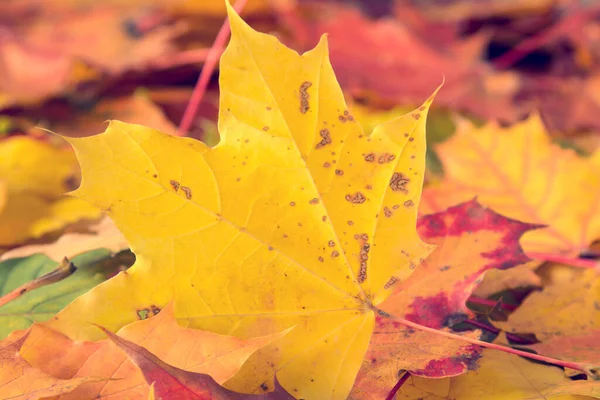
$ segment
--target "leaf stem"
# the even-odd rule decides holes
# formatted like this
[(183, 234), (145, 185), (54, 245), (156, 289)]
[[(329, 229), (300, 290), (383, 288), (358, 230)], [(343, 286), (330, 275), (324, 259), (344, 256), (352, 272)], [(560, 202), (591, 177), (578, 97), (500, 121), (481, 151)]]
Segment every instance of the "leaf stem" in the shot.
[(388, 394), (385, 399), (386, 400), (393, 400), (395, 397), (397, 393), (402, 386), (411, 375), (410, 372), (406, 371), (394, 386)]
[(418, 330), (435, 334), (451, 339), (458, 340), (486, 348), (497, 350), (535, 360), (564, 367), (569, 368), (583, 372), (595, 378), (593, 373), (591, 373), (590, 368), (591, 366), (574, 362), (565, 361), (512, 348), (482, 341), (440, 330), (424, 326), (405, 319), (392, 316), (387, 317), (407, 326)]
[[(188, 132), (205, 92), (212, 74), (223, 51), (230, 32), (230, 26), (228, 22), (228, 18), (226, 18), (218, 33), (216, 38), (206, 57), (206, 59), (189, 102), (185, 110), (177, 132), (177, 136), (185, 136)], [(233, 7), (239, 14), (247, 2), (247, 0), (237, 0)]]
[(544, 261), (553, 262), (559, 263), (575, 267), (582, 268), (600, 269), (600, 262), (593, 260), (577, 258), (567, 257), (555, 254), (549, 253), (528, 252), (527, 255), (531, 258)]
[(65, 257), (56, 269), (44, 275), (22, 285), (1, 297), (0, 298), (0, 307), (22, 296), (26, 293), (43, 286), (58, 282), (70, 276), (76, 271), (76, 267)]
[[(498, 303), (499, 302), (492, 300), (486, 299), (475, 296), (470, 296), (467, 301), (468, 302), (479, 305), (487, 306), (491, 308), (497, 307)], [(509, 304), (502, 302), (499, 303), (500, 307), (511, 311), (515, 311), (518, 307), (514, 305)]]
[[(493, 334), (498, 335), (503, 331), (493, 326), (488, 325), (476, 320), (468, 319), (464, 321), (464, 322), (469, 324), (480, 329), (485, 330)], [(536, 343), (536, 342), (520, 336), (509, 332), (505, 332), (506, 338), (513, 342), (522, 345), (527, 345)]]

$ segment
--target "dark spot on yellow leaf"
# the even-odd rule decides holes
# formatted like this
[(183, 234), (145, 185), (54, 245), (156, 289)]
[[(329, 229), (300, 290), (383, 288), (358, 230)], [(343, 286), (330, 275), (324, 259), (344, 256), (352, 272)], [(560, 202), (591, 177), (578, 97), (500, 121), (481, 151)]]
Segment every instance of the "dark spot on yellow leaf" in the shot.
[(269, 127), (267, 126), (265, 126), (261, 129), (264, 131), (268, 131), (269, 129)]
[(180, 183), (179, 182), (174, 180), (170, 180), (170, 184), (174, 191), (176, 192), (178, 191), (180, 187)]
[(420, 114), (418, 113), (413, 113), (412, 116), (414, 119), (419, 120), (420, 116)]
[(378, 158), (378, 163), (381, 164), (388, 163), (394, 160), (395, 159), (395, 155), (387, 153), (385, 153)]
[(310, 200), (309, 203), (309, 204), (314, 205), (318, 204), (319, 203), (319, 199), (318, 198), (314, 198)]
[(323, 215), (325, 216), (322, 216), (322, 221), (325, 222), (327, 221), (327, 216)]
[(156, 178), (159, 176), (157, 174), (153, 174), (153, 177)]
[(443, 272), (449, 270), (451, 267), (448, 265), (446, 265), (440, 268), (438, 269)]
[(341, 176), (344, 174), (343, 170), (337, 169), (336, 168), (335, 173), (336, 175)]
[(360, 192), (356, 192), (356, 193), (351, 195), (351, 194), (346, 195), (345, 198), (348, 201), (354, 204), (361, 204), (365, 202), (366, 201), (366, 197)]
[(323, 165), (323, 167), (328, 168), (332, 165), (328, 162), (325, 162)]
[(292, 207), (296, 205), (297, 204), (293, 201), (289, 203), (291, 205), (289, 206), (293, 206)]
[(268, 106), (266, 108), (267, 112), (268, 111), (272, 110), (272, 108)]
[(181, 190), (184, 192), (187, 199), (190, 200), (192, 199), (192, 192), (191, 188), (190, 188), (186, 186), (181, 186)]
[(322, 139), (316, 146), (315, 148), (318, 149), (323, 147), (326, 145), (331, 143), (332, 141), (331, 139), (329, 130), (326, 128), (319, 131), (320, 135)]
[(412, 207), (414, 204), (412, 200), (408, 200), (404, 202), (404, 206), (407, 207)]
[(385, 217), (392, 217), (393, 214), (391, 210), (386, 206), (384, 206), (384, 213)]
[(375, 154), (373, 153), (369, 153), (371, 154), (368, 154), (364, 157), (365, 161), (370, 162), (374, 162), (375, 158)]
[(408, 140), (410, 141), (408, 142), (413, 142), (414, 141), (414, 137), (410, 137)]
[(348, 225), (352, 226), (353, 224), (354, 226), (354, 222), (350, 220), (347, 221)]
[(348, 120), (347, 119), (345, 116), (341, 115), (337, 118), (343, 123), (344, 123)]
[(264, 391), (266, 392), (269, 388), (268, 387), (265, 383), (261, 383), (260, 388)]
[(370, 190), (372, 190), (372, 186), (371, 185), (367, 185), (366, 184), (365, 189)]
[(427, 108), (425, 106), (421, 106), (419, 109), (421, 111), (423, 111)]
[(410, 179), (405, 176), (405, 175), (401, 173), (395, 172), (392, 176), (391, 180), (390, 181), (390, 188), (394, 191), (400, 191), (405, 193), (409, 193), (405, 186), (406, 184), (410, 182)]
[(388, 289), (392, 287), (392, 286), (398, 282), (398, 279), (395, 277), (391, 277), (386, 283), (384, 286), (384, 289)]
[(335, 247), (335, 242), (332, 240), (331, 239), (328, 243), (328, 246), (331, 247)]
[(339, 252), (335, 250), (333, 252), (332, 250), (331, 257), (334, 258), (335, 258), (339, 256)]
[(324, 262), (324, 258), (320, 256), (319, 255), (318, 259), (320, 262)]
[(312, 82), (306, 81), (301, 84), (300, 89), (300, 111), (303, 115), (304, 114), (308, 111), (310, 107), (309, 104), (309, 96), (308, 91), (307, 93), (308, 88), (312, 86)]

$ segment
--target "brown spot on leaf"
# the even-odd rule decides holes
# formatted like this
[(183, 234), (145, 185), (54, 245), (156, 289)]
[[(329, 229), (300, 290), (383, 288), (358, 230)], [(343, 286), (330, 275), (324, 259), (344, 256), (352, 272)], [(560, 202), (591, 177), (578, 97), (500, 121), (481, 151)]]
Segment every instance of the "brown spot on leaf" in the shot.
[(264, 131), (268, 131), (269, 129), (269, 127), (267, 126), (265, 126), (261, 129)]
[(379, 156), (378, 161), (379, 164), (389, 163), (395, 159), (395, 155), (387, 153), (382, 154), (384, 155)]
[(410, 141), (408, 142), (413, 142), (414, 141), (414, 137), (410, 137), (408, 140)]
[(414, 119), (419, 120), (420, 118), (420, 114), (418, 113), (413, 113), (412, 116)]
[(327, 128), (320, 130), (319, 134), (322, 138), (322, 140), (318, 143), (317, 144), (315, 148), (318, 149), (323, 147), (332, 142), (329, 130)]
[(268, 106), (266, 108), (267, 112), (268, 111), (272, 110), (272, 108)]
[(341, 115), (337, 118), (343, 123), (344, 123), (348, 120), (347, 119), (345, 116)]
[(170, 182), (169, 182), (174, 191), (176, 192), (178, 191), (180, 187), (180, 183), (178, 181), (174, 180), (170, 180)]
[(349, 226), (350, 226), (354, 225), (354, 222), (350, 220), (347, 221), (347, 222)]
[(375, 158), (375, 154), (373, 153), (369, 153), (371, 154), (368, 154), (364, 157), (365, 161), (370, 162), (374, 162)]
[(320, 256), (319, 255), (318, 259), (320, 262), (324, 262), (324, 258)]
[(292, 207), (296, 205), (297, 204), (293, 201), (289, 203), (291, 205), (289, 206), (293, 206)]
[(322, 221), (325, 222), (327, 221), (327, 216), (323, 215), (325, 216), (322, 216)]
[(385, 217), (392, 217), (393, 213), (387, 206), (384, 206), (384, 213)]
[(332, 240), (331, 239), (328, 243), (328, 246), (331, 247), (335, 247), (335, 242)]
[(310, 107), (309, 102), (309, 95), (307, 91), (312, 85), (312, 83), (308, 81), (306, 81), (301, 84), (300, 89), (300, 111), (303, 115), (304, 114), (308, 111)]
[(357, 279), (359, 283), (363, 283), (366, 279), (367, 275), (367, 263), (364, 261), (360, 263), (359, 271), (358, 274)]
[(405, 193), (409, 193), (405, 186), (406, 184), (410, 182), (410, 179), (405, 176), (405, 175), (401, 173), (395, 172), (392, 177), (390, 181), (390, 188), (394, 191), (400, 191)]
[(336, 175), (341, 176), (344, 174), (343, 170), (337, 169), (336, 168), (335, 173)]
[(328, 168), (332, 165), (328, 162), (325, 162), (323, 165), (323, 167)]
[(386, 283), (384, 286), (384, 289), (388, 289), (392, 287), (392, 286), (398, 282), (398, 279), (395, 277), (391, 277)]
[(159, 176), (157, 174), (153, 174), (153, 178), (157, 178)]
[(192, 199), (192, 192), (191, 188), (190, 188), (186, 186), (181, 186), (181, 190), (184, 192), (187, 199), (190, 200)]
[(345, 199), (350, 202), (354, 204), (361, 204), (365, 202), (366, 201), (366, 197), (360, 192), (356, 192), (355, 194), (351, 195), (349, 194), (345, 196)]
[(331, 252), (331, 257), (334, 258), (338, 257), (339, 256), (339, 252), (335, 250)]
[(318, 198), (314, 198), (310, 200), (309, 203), (309, 204), (314, 205), (318, 204), (319, 203), (319, 199)]
[(410, 207), (414, 206), (414, 204), (412, 200), (408, 200), (404, 202), (404, 206), (406, 207)]

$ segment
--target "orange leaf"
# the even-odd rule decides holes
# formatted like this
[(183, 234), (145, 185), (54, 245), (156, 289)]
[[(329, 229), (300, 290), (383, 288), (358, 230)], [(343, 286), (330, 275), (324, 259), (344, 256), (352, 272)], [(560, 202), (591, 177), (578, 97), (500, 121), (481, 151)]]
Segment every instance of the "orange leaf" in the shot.
[[(188, 370), (192, 373), (209, 373), (216, 382), (221, 383), (232, 377), (251, 354), (282, 335), (272, 335), (246, 340), (178, 326), (173, 315), (173, 308), (170, 304), (161, 311), (157, 308), (139, 311), (139, 316), (146, 319), (131, 324), (119, 330), (119, 335), (124, 339), (143, 346), (169, 364), (177, 368)], [(85, 385), (60, 399), (64, 400), (90, 398), (115, 395), (125, 396), (129, 399), (146, 399), (148, 395), (148, 387), (140, 370), (112, 342), (105, 340), (96, 343), (90, 342), (72, 341), (65, 336), (47, 327), (34, 325), (30, 339), (23, 346), (23, 355), (31, 364), (54, 376), (65, 379), (73, 377), (98, 376), (114, 379), (107, 382)]]
[(270, 393), (257, 395), (247, 395), (231, 391), (220, 386), (210, 375), (191, 372), (171, 366), (160, 359), (143, 347), (137, 345), (101, 327), (109, 338), (115, 344), (141, 369), (148, 384), (153, 386), (154, 396), (165, 399), (191, 400), (234, 399), (262, 399), (285, 400), (294, 400), (294, 396), (289, 395), (276, 381), (275, 391)]
[(0, 345), (0, 398), (4, 399), (23, 400), (31, 400), (60, 395), (70, 392), (82, 384), (99, 380), (98, 378), (87, 377), (83, 377), (72, 379), (58, 379), (47, 374), (42, 371), (31, 366), (19, 353), (22, 346), (29, 336), (29, 331), (19, 339), (12, 341), (5, 340)]

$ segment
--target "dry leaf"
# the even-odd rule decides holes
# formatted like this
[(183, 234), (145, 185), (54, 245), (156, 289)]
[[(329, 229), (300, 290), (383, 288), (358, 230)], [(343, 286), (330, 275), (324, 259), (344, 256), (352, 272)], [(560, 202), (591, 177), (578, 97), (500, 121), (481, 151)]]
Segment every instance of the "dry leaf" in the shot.
[(489, 124), (481, 128), (476, 128), (465, 121), (452, 138), (437, 147), (444, 167), (446, 178), (440, 185), (427, 188), (421, 204), (421, 212), (426, 213), (441, 209), (476, 196), (480, 202), (509, 217), (531, 223), (548, 225), (548, 227), (527, 233), (520, 241), (526, 252), (560, 253), (565, 256), (576, 257), (600, 236), (600, 214), (595, 212), (600, 203), (600, 151), (590, 158), (579, 157), (573, 150), (563, 149), (551, 142), (539, 118), (533, 115), (527, 120), (508, 128), (501, 128), (494, 124)]

